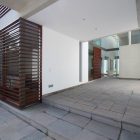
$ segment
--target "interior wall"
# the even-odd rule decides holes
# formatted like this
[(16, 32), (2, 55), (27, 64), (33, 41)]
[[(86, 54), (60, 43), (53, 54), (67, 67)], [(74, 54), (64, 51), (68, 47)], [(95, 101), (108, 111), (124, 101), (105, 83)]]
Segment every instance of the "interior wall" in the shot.
[(67, 88), (80, 84), (79, 79), (79, 41), (59, 33), (47, 28), (48, 27), (43, 27), (43, 60), (42, 64), (43, 68), (42, 71), (43, 73), (42, 78), (43, 90), (43, 94), (49, 93)]
[(140, 44), (134, 44), (136, 45), (122, 46), (120, 48), (120, 71), (119, 69), (120, 73), (120, 78), (133, 78), (140, 79)]

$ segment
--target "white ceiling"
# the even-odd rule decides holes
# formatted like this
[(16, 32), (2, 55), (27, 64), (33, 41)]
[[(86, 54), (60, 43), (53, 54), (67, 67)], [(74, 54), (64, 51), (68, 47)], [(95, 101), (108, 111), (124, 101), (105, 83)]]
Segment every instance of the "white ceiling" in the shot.
[(10, 8), (19, 12), (22, 17), (27, 17), (31, 16), (37, 12), (38, 12), (43, 9), (55, 2), (58, 0), (0, 0), (0, 4), (4, 5)]
[(123, 32), (132, 29), (139, 27), (138, 26), (136, 7), (136, 3), (135, 0), (58, 0), (57, 2), (48, 7), (29, 18), (31, 20), (40, 24), (45, 25), (49, 28), (67, 35), (79, 40), (82, 41), (92, 40), (92, 39), (101, 37), (114, 34), (114, 33)]

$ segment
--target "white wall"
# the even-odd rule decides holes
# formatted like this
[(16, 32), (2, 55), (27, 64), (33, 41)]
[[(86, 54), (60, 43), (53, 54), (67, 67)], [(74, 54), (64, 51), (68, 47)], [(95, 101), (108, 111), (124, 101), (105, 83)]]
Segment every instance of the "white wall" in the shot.
[(21, 15), (17, 12), (13, 10), (10, 10), (7, 14), (0, 19), (0, 30), (12, 23), (17, 20), (20, 16)]
[[(47, 28), (48, 27), (43, 27), (43, 63), (42, 61), (43, 69), (43, 82), (42, 80), (43, 86), (43, 94), (50, 93), (59, 90), (74, 86), (80, 84), (79, 81), (79, 41), (59, 33)], [(53, 86), (54, 87), (50, 88), (47, 86), (50, 85), (53, 84)]]
[(140, 79), (140, 44), (134, 44), (136, 45), (125, 46), (121, 46), (120, 49), (120, 78), (133, 78)]

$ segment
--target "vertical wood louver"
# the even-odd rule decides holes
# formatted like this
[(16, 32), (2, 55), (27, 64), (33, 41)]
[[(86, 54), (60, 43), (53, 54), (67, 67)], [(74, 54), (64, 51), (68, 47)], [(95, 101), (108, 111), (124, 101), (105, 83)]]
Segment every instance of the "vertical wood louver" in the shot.
[(21, 18), (16, 21), (5, 28), (1, 30), (0, 35), (0, 91), (1, 99), (14, 105), (21, 108), (32, 104), (42, 100), (42, 27), (39, 25)]
[(11, 9), (5, 6), (1, 5), (0, 6), (0, 18), (1, 18), (11, 10)]

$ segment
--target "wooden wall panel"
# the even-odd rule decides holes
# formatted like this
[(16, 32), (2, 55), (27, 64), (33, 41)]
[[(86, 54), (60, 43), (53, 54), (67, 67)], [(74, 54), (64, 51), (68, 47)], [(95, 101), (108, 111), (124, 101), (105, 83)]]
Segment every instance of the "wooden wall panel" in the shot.
[(1, 30), (0, 35), (0, 57), (2, 57), (2, 61), (0, 61), (0, 73), (2, 76), (0, 80), (0, 89), (1, 93), (0, 93), (2, 100), (3, 100), (21, 108), (30, 105), (39, 101), (41, 102), (42, 100), (42, 27), (39, 25), (21, 18), (16, 21), (5, 28)]
[(93, 79), (96, 79), (101, 78), (101, 49), (99, 48), (94, 47), (93, 50)]

